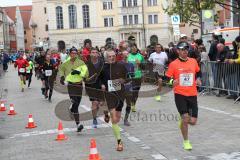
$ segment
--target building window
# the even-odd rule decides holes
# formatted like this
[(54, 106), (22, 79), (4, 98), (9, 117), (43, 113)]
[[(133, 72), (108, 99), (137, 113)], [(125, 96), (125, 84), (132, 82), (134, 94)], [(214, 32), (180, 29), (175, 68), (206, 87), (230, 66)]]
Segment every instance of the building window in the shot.
[(90, 26), (90, 21), (89, 10), (89, 6), (88, 5), (84, 5), (82, 6), (83, 14), (83, 28), (89, 28)]
[(24, 42), (27, 43), (27, 39), (25, 39)]
[(46, 7), (44, 7), (44, 8), (44, 12), (46, 15), (47, 11)]
[(113, 18), (104, 18), (104, 26), (107, 27), (113, 27)]
[(134, 15), (134, 24), (138, 24), (138, 15)]
[(133, 24), (133, 16), (131, 15), (129, 15), (129, 23), (130, 25)]
[(26, 30), (24, 30), (24, 35), (26, 35)]
[(106, 10), (110, 10), (114, 7), (112, 7), (112, 2), (103, 2), (103, 9)]
[(132, 0), (128, 0), (128, 7), (132, 7)]
[(158, 15), (154, 15), (154, 24), (158, 24)]
[(148, 23), (151, 24), (158, 24), (158, 15), (148, 15)]
[(133, 5), (136, 6), (137, 6), (137, 0), (133, 0)]
[(152, 15), (148, 15), (148, 22), (149, 24), (153, 24)]
[(157, 6), (157, 0), (148, 0), (148, 6)]
[(127, 21), (127, 16), (125, 14), (123, 17), (123, 25), (127, 25), (128, 24)]
[(48, 31), (48, 25), (45, 25), (45, 31)]
[(69, 26), (72, 30), (73, 29), (77, 28), (77, 19), (76, 6), (75, 5), (71, 5), (68, 7), (69, 15)]
[(58, 6), (57, 8), (56, 6), (56, 15), (57, 29), (63, 29), (63, 14), (62, 7)]
[(127, 6), (127, 4), (126, 0), (122, 0), (122, 6), (125, 7)]

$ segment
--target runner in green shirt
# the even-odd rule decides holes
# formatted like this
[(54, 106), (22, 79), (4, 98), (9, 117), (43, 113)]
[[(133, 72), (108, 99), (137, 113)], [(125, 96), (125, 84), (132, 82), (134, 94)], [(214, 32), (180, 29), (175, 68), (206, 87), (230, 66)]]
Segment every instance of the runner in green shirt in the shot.
[(29, 58), (27, 58), (29, 65), (26, 69), (26, 72), (27, 76), (26, 77), (28, 81), (28, 88), (30, 88), (31, 83), (32, 79), (33, 69), (34, 69), (34, 65), (31, 59)]
[(127, 59), (128, 63), (132, 63), (134, 66), (134, 76), (132, 84), (133, 88), (132, 89), (132, 105), (131, 103), (132, 112), (136, 112), (136, 107), (135, 109), (136, 102), (138, 98), (139, 91), (141, 86), (142, 78), (143, 75), (142, 70), (144, 66), (144, 57), (140, 54), (136, 44), (135, 43), (131, 49), (131, 53), (129, 54)]

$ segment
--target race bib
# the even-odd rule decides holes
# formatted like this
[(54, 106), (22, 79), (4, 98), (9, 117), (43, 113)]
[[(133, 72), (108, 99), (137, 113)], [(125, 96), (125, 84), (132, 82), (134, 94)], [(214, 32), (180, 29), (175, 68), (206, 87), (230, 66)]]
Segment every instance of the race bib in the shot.
[(32, 71), (28, 70), (27, 69), (26, 73), (30, 73)]
[(45, 70), (45, 76), (51, 76), (52, 74), (52, 70)]
[(108, 91), (111, 92), (117, 91), (121, 90), (121, 84), (119, 80), (108, 80)]
[(19, 71), (21, 73), (25, 73), (25, 68), (20, 68)]
[(180, 86), (193, 86), (193, 77), (194, 77), (193, 73), (184, 73), (180, 74), (180, 84), (179, 82)]

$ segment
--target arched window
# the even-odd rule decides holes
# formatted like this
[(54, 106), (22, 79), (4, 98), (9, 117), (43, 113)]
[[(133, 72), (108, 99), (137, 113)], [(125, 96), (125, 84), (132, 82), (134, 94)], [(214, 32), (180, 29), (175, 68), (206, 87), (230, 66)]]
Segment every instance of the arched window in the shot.
[(75, 5), (71, 5), (68, 7), (69, 15), (69, 27), (72, 29), (77, 28), (77, 17), (76, 6)]
[(57, 29), (63, 29), (63, 12), (62, 7), (58, 6), (57, 8), (56, 6), (56, 15)]
[(156, 45), (158, 42), (158, 37), (156, 35), (152, 35), (150, 38), (150, 44), (152, 45)]
[(88, 5), (84, 5), (82, 6), (83, 18), (83, 28), (89, 28), (90, 27), (90, 23), (89, 10), (89, 6)]

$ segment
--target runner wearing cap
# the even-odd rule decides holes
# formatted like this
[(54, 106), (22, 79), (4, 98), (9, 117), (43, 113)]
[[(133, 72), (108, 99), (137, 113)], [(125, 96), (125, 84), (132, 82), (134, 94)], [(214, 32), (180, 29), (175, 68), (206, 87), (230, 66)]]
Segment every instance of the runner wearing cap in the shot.
[(199, 67), (196, 60), (192, 58), (188, 58), (188, 54), (189, 44), (185, 42), (181, 42), (177, 45), (179, 56), (179, 58), (172, 62), (169, 66), (166, 76), (170, 78), (173, 78), (173, 84), (175, 96), (175, 101), (178, 111), (181, 116), (179, 123), (179, 126), (181, 130), (183, 138), (184, 139), (183, 146), (185, 150), (191, 150), (192, 146), (188, 138), (188, 125), (195, 125), (197, 121), (198, 114), (197, 91), (197, 84), (201, 86), (201, 82), (200, 78), (201, 76)]
[(26, 69), (29, 65), (28, 61), (27, 60), (23, 58), (23, 53), (21, 53), (20, 52), (19, 57), (16, 61), (14, 65), (14, 67), (18, 69), (18, 74), (20, 78), (21, 91), (24, 92), (24, 88), (26, 87), (24, 87), (26, 84), (26, 70), (28, 69)]
[(84, 128), (82, 124), (80, 124), (78, 108), (81, 101), (82, 95), (82, 85), (83, 79), (88, 77), (88, 69), (86, 65), (83, 61), (78, 58), (77, 53), (78, 55), (78, 50), (74, 47), (70, 49), (70, 54), (69, 52), (70, 58), (60, 65), (59, 72), (61, 77), (60, 82), (63, 86), (65, 84), (64, 82), (65, 80), (68, 84), (67, 85), (69, 96), (71, 100), (72, 104), (69, 109), (73, 114), (77, 128), (77, 132), (81, 132), (83, 128)]

